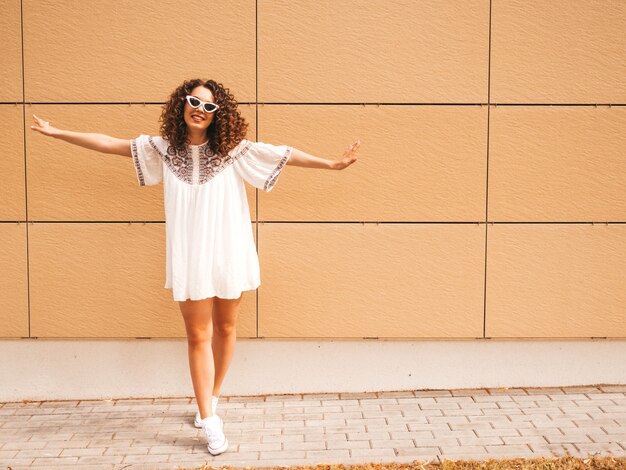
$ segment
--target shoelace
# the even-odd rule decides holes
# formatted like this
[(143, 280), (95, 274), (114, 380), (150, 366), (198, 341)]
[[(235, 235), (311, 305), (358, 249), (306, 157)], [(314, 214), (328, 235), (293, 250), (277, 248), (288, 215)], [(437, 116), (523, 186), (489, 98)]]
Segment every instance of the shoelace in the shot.
[(218, 437), (220, 433), (220, 429), (218, 427), (220, 423), (219, 424), (219, 421), (215, 422), (215, 428), (212, 428), (207, 422), (203, 423), (203, 429), (205, 433), (208, 437)]

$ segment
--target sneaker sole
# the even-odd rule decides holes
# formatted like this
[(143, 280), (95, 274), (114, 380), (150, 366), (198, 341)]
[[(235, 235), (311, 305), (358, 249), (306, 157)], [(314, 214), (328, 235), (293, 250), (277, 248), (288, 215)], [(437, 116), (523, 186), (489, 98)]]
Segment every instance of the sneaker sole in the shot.
[(213, 449), (207, 445), (209, 453), (212, 455), (218, 455), (224, 452), (228, 447), (228, 442), (226, 438), (225, 439), (224, 443), (220, 448), (216, 449)]

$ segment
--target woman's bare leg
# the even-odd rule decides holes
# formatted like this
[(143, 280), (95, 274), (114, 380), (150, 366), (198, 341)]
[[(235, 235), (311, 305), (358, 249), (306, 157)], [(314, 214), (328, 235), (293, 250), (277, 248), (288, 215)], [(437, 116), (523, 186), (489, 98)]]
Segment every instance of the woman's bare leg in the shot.
[(218, 396), (227, 371), (232, 359), (234, 352), (236, 340), (236, 324), (242, 296), (237, 299), (224, 299), (216, 297), (213, 307), (213, 330), (212, 347), (215, 364), (215, 370), (213, 390), (213, 395)]
[(196, 399), (202, 419), (212, 416), (212, 400), (211, 395), (214, 385), (215, 369), (211, 341), (213, 335), (212, 312), (215, 297), (195, 301), (189, 300), (178, 302), (184, 319), (187, 336), (190, 371)]

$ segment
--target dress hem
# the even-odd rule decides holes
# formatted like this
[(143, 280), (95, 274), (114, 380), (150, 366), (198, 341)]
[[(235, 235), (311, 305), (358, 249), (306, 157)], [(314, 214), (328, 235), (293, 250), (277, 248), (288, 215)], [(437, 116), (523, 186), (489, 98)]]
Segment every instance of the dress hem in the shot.
[[(178, 299), (174, 297), (174, 301), (180, 302), (182, 301), (191, 300), (193, 301), (216, 297), (218, 298), (231, 300), (240, 298), (244, 291), (250, 291), (255, 290), (261, 285), (251, 288), (244, 288), (240, 290), (238, 295), (233, 296), (229, 294), (223, 295), (218, 294), (220, 293), (215, 293), (212, 295), (206, 295), (202, 294), (199, 298), (191, 298), (194, 296), (189, 296), (185, 299)], [(174, 289), (171, 287), (165, 287), (165, 289)]]

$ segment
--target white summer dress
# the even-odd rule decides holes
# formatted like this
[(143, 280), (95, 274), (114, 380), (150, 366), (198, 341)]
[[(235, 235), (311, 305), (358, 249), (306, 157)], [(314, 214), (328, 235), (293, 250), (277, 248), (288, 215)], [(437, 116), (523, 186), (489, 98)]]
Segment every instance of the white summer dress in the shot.
[(254, 240), (248, 202), (243, 179), (254, 187), (270, 192), (291, 155), (293, 147), (243, 140), (224, 157), (212, 153), (208, 144), (192, 145), (177, 152), (164, 137), (143, 135), (131, 140), (132, 159), (140, 187), (163, 182), (166, 229), (166, 275), (165, 288), (172, 288), (174, 301), (197, 300), (215, 296), (228, 299), (240, 298), (242, 291), (255, 289), (260, 286), (260, 268)]

